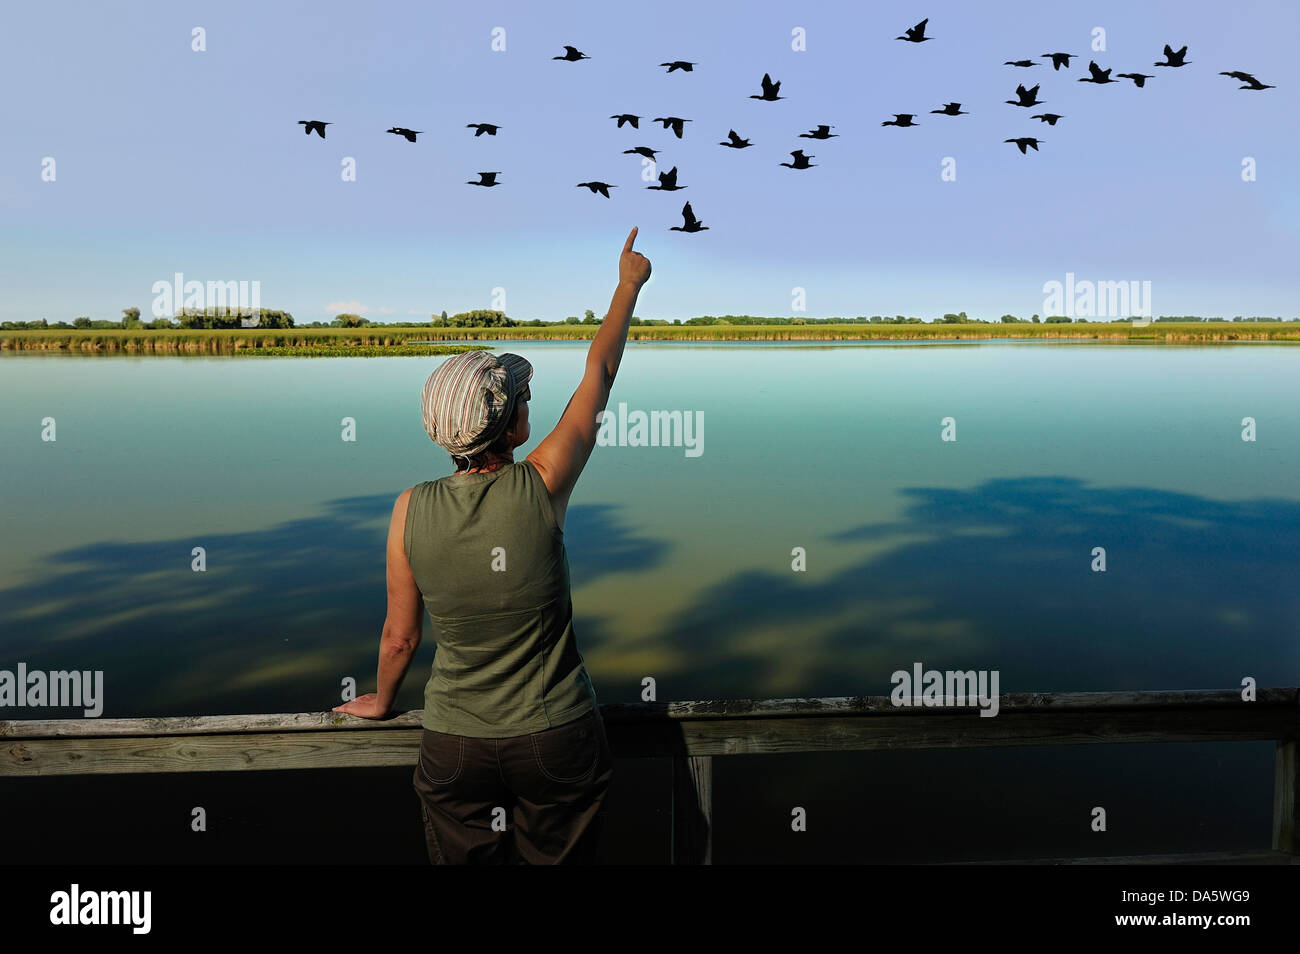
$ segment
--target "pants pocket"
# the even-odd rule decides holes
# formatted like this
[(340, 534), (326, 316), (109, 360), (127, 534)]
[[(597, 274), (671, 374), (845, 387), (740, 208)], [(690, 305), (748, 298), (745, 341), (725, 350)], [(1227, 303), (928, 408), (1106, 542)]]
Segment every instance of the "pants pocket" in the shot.
[(429, 783), (436, 785), (443, 785), (455, 781), (460, 775), (464, 760), (464, 741), (462, 737), (426, 730), (422, 740), (418, 765), (418, 769)]
[(578, 782), (590, 776), (598, 765), (603, 743), (603, 736), (598, 730), (599, 713), (594, 710), (572, 722), (529, 735), (537, 768), (545, 778), (555, 782), (566, 783)]

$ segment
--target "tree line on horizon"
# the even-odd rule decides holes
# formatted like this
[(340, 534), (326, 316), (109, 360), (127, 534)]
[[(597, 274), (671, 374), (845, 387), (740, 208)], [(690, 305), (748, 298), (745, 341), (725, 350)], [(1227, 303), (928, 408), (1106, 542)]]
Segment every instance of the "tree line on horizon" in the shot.
[[(798, 325), (893, 324), (1128, 323), (1135, 321), (1134, 317), (1094, 320), (1057, 315), (1020, 317), (1004, 313), (997, 322), (970, 317), (964, 312), (946, 314), (930, 321), (914, 316), (868, 316), (819, 318), (745, 315), (697, 316), (684, 320), (631, 317), (630, 324), (634, 326)], [(511, 319), (501, 310), (479, 309), (450, 315), (444, 310), (429, 321), (411, 322), (376, 322), (354, 313), (340, 313), (332, 321), (297, 324), (289, 311), (261, 309), (258, 324), (252, 327), (268, 329), (386, 327), (397, 328), (497, 328), (600, 324), (603, 320), (588, 308), (583, 317), (569, 316), (562, 321)], [(138, 307), (124, 308), (122, 320), (93, 320), (86, 316), (76, 317), (73, 322), (40, 320), (0, 322), (0, 330), (89, 329), (241, 329), (247, 317), (234, 308), (184, 309), (171, 318), (161, 317), (145, 322)], [(1189, 315), (1154, 317), (1156, 322), (1246, 322), (1250, 323), (1300, 321), (1300, 317), (1262, 316), (1207, 317)]]

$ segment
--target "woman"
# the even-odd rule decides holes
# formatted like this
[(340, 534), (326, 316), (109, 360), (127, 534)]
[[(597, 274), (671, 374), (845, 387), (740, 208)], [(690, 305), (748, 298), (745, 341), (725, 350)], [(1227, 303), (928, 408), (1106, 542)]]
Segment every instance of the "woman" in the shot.
[(422, 743), (412, 782), (421, 800), (429, 858), (434, 863), (591, 863), (600, 831), (600, 810), (612, 776), (612, 759), (593, 689), (575, 640), (563, 530), (570, 494), (591, 453), (622, 355), (638, 291), (652, 273), (648, 259), (633, 250), (636, 227), (625, 241), (610, 309), (589, 349), (584, 376), (554, 430), (522, 462), (514, 462), (513, 450), (528, 441), (531, 365), (519, 355), (470, 352), (449, 358), (427, 380), (423, 394), (424, 424), (431, 438), (450, 452), (457, 473), (407, 489), (397, 499), (387, 535), (388, 611), (381, 638), (377, 690), (333, 710), (376, 720), (388, 715), (422, 635), (421, 599), (430, 614), (438, 647), (425, 692)]

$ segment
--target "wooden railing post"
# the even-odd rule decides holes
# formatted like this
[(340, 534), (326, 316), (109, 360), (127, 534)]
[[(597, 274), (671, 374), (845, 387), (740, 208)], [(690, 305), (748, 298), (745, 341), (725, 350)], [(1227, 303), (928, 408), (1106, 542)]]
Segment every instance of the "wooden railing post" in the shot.
[(672, 758), (672, 842), (670, 860), (671, 864), (712, 864), (712, 756), (686, 756)]
[(1297, 808), (1300, 801), (1300, 761), (1297, 750), (1300, 745), (1295, 738), (1279, 740), (1276, 746), (1273, 815), (1273, 849), (1294, 854), (1300, 853), (1300, 835), (1297, 831)]

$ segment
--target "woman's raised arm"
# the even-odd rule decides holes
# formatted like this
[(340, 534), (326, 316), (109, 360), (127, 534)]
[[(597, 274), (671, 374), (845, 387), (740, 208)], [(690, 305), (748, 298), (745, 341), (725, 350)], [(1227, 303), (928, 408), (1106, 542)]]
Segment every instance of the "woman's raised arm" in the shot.
[(638, 231), (635, 226), (629, 234), (620, 257), (619, 278), (608, 313), (597, 332), (588, 353), (584, 375), (555, 428), (526, 459), (533, 463), (547, 486), (558, 523), (562, 528), (569, 496), (594, 447), (599, 427), (597, 415), (606, 408), (625, 345), (629, 323), (640, 289), (651, 275), (651, 263), (641, 254), (632, 249)]

